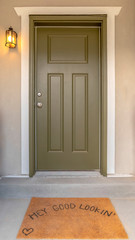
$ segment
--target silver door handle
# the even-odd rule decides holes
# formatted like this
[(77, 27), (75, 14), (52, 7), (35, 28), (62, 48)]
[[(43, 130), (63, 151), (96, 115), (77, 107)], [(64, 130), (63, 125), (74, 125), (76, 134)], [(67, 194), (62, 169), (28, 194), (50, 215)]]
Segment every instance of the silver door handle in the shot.
[(38, 108), (42, 108), (43, 104), (40, 102), (38, 102), (37, 105)]

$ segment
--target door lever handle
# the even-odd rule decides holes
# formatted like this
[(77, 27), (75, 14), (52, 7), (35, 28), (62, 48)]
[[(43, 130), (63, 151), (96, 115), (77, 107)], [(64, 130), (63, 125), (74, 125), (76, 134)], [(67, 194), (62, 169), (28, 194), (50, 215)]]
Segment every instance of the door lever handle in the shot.
[(40, 102), (38, 102), (37, 105), (38, 108), (42, 108), (43, 104)]

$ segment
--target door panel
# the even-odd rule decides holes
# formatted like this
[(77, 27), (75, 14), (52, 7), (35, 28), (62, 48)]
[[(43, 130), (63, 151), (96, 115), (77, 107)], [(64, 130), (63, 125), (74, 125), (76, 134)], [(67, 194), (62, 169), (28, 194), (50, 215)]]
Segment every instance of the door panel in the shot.
[(73, 140), (73, 152), (78, 151), (87, 151), (88, 149), (87, 143), (88, 131), (88, 93), (87, 95), (88, 87), (88, 75), (86, 74), (73, 74), (72, 85), (72, 89), (73, 93), (72, 97), (73, 101), (72, 112), (72, 118), (73, 124), (72, 122)]
[(87, 61), (87, 35), (75, 35), (69, 34), (71, 35), (49, 35), (48, 38), (49, 48), (48, 55), (49, 63), (86, 63)]
[[(36, 54), (35, 65), (36, 91), (35, 96), (36, 102), (42, 102), (42, 108), (36, 108), (36, 128), (37, 160), (37, 170), (86, 170), (99, 169), (99, 75), (99, 54), (100, 50), (99, 37), (99, 28), (52, 28), (54, 27), (46, 28), (38, 27), (36, 30), (36, 37), (35, 46)], [(40, 97), (36, 95), (39, 91), (43, 94)]]
[(63, 137), (64, 129), (63, 130), (64, 123), (64, 107), (63, 109), (64, 101), (64, 75), (62, 74), (48, 74), (48, 92), (47, 90), (48, 98), (48, 105), (47, 109), (48, 113), (48, 119), (47, 123), (48, 129), (47, 128), (48, 132), (47, 138), (48, 140), (48, 152), (55, 151), (63, 151), (64, 149), (64, 135)]

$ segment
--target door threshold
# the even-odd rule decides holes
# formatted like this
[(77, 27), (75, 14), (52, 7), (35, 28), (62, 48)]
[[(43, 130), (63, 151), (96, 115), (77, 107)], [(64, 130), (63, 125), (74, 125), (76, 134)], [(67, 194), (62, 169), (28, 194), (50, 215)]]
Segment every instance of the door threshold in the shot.
[(35, 175), (37, 177), (100, 177), (102, 176), (99, 171), (100, 170), (95, 170), (91, 171), (37, 171)]

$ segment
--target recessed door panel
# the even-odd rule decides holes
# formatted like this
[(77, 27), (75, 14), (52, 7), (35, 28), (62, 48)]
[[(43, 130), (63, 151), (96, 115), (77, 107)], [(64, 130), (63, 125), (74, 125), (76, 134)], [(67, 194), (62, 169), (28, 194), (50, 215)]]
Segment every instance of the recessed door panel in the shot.
[(63, 110), (64, 100), (64, 76), (63, 74), (59, 74), (51, 73), (53, 74), (48, 74), (48, 92), (47, 90), (48, 100), (47, 112), (48, 120), (47, 125), (48, 133), (47, 137), (48, 141), (48, 151), (63, 151), (64, 149), (64, 131), (63, 126), (64, 120), (63, 116), (64, 112)]
[(56, 35), (49, 35), (48, 38), (48, 57), (49, 63), (86, 63), (87, 61), (87, 46), (88, 44), (87, 39), (87, 35), (71, 35), (73, 34), (66, 35), (62, 35), (58, 34)]
[(88, 87), (88, 75), (86, 74), (73, 74), (72, 85), (72, 93), (73, 91), (72, 100), (73, 100), (72, 111), (73, 125), (72, 123), (73, 137), (73, 152), (78, 151), (88, 151), (88, 107), (88, 93), (87, 95)]
[[(35, 97), (36, 103), (40, 103), (43, 105), (36, 108), (36, 146), (37, 170), (86, 170), (99, 169), (99, 131), (100, 121), (99, 112), (100, 74), (99, 70), (100, 48), (100, 43), (99, 38), (100, 32), (99, 28), (81, 28), (71, 27), (67, 28), (53, 27), (48, 28), (44, 27), (36, 27), (35, 31), (36, 33), (35, 50), (36, 54), (35, 59), (35, 82), (36, 90)], [(40, 96), (37, 95), (38, 92), (42, 92)]]

